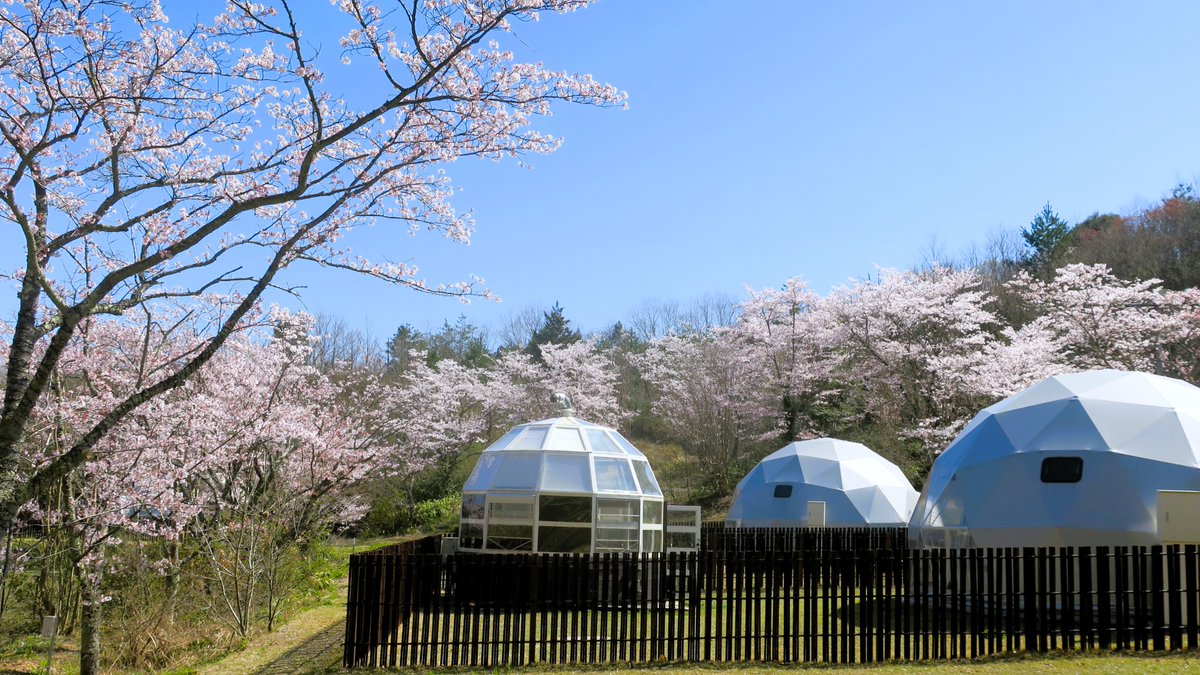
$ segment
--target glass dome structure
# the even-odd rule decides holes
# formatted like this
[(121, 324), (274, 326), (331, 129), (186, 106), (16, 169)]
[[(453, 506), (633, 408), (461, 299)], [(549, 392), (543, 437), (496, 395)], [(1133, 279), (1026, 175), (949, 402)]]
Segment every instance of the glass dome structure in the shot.
[(519, 425), (483, 451), (463, 488), (459, 550), (474, 552), (540, 552), (545, 553), (662, 552), (664, 497), (646, 457), (615, 430), (575, 418), (569, 409), (564, 416)]

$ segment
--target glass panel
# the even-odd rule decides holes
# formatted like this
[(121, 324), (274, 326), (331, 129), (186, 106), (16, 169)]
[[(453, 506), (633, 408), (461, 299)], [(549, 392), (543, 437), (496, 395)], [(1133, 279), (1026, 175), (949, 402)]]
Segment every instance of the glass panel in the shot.
[(523, 434), (509, 445), (509, 449), (541, 449), (548, 430), (545, 426), (527, 428)]
[(637, 528), (608, 528), (596, 527), (596, 535), (595, 548), (596, 552), (636, 552), (639, 544), (639, 536)]
[(667, 525), (677, 527), (700, 527), (699, 516), (699, 510), (685, 507), (675, 506), (667, 508)]
[(651, 470), (648, 462), (644, 461), (634, 461), (633, 464), (642, 492), (648, 495), (661, 496), (662, 492)]
[(593, 460), (595, 465), (596, 483), (598, 491), (615, 491), (638, 492), (627, 460), (594, 456)]
[(584, 455), (565, 455), (545, 454), (543, 464), (541, 490), (546, 491), (558, 491), (592, 493), (592, 482), (589, 472), (588, 457)]
[(555, 450), (580, 451), (584, 450), (582, 439), (577, 429), (563, 428), (555, 427), (550, 430), (549, 436), (544, 445), (544, 449)]
[(497, 453), (485, 453), (479, 458), (471, 475), (464, 485), (464, 490), (486, 490), (492, 486), (492, 480), (500, 461), (501, 455)]
[(663, 533), (659, 530), (647, 530), (643, 532), (642, 553), (657, 553), (663, 551)]
[(789, 484), (778, 484), (775, 485), (773, 494), (774, 498), (786, 499), (792, 497), (793, 485)]
[(460, 526), (460, 548), (483, 549), (483, 526), (479, 524), (473, 524), (465, 523)]
[(490, 487), (496, 489), (517, 489), (532, 490), (536, 485), (539, 472), (541, 455), (533, 454), (512, 454), (504, 453), (496, 456), (501, 460), (500, 467), (496, 472)]
[(484, 520), (484, 513), (485, 495), (481, 494), (464, 494), (462, 498), (462, 505), (461, 518), (469, 520)]
[(590, 429), (586, 431), (592, 452), (619, 454), (623, 451), (613, 441), (605, 431), (600, 429)]
[(638, 500), (627, 500), (599, 499), (597, 503), (597, 511), (596, 522), (608, 525), (618, 525), (623, 524), (635, 527), (639, 524), (640, 505)]
[(589, 553), (591, 544), (591, 527), (567, 527), (540, 525), (538, 531), (538, 552), (574, 553)]
[(489, 502), (488, 507), (488, 519), (489, 525), (496, 523), (509, 524), (533, 524), (533, 502), (513, 502), (503, 501), (501, 502)]
[(668, 532), (666, 535), (666, 547), (672, 549), (698, 550), (699, 546), (697, 533), (689, 532)]
[(510, 442), (525, 429), (518, 427), (511, 430), (487, 448), (485, 451), (502, 450), (506, 448)]
[(539, 521), (569, 522), (590, 523), (591, 519), (592, 501), (591, 497), (569, 497), (544, 495), (539, 498)]
[(612, 433), (613, 436), (621, 448), (629, 455), (643, 459), (646, 457), (638, 450), (626, 439), (618, 433)]
[(643, 516), (643, 523), (650, 525), (661, 525), (663, 522), (663, 503), (648, 500), (643, 502), (643, 506), (642, 510)]
[(487, 548), (497, 550), (532, 550), (533, 525), (489, 525), (488, 530)]

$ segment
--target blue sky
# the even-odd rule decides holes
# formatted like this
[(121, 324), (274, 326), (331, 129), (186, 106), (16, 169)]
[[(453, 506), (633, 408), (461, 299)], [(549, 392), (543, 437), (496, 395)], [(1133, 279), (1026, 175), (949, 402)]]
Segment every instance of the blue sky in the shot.
[(918, 262), (933, 240), (951, 252), (983, 240), (991, 229), (1025, 226), (1047, 200), (1072, 223), (1097, 210), (1123, 212), (1160, 199), (1175, 183), (1200, 177), (1200, 90), (1193, 85), (1200, 3), (1008, 2), (1001, 3), (767, 2), (749, 5), (699, 1), (604, 0), (588, 10), (519, 27), (520, 48), (551, 66), (587, 72), (629, 91), (629, 110), (563, 109), (541, 126), (567, 139), (556, 155), (532, 158), (533, 170), (482, 162), (458, 162), (449, 169), (461, 191), (456, 204), (474, 210), (478, 230), (469, 249), (421, 237), (401, 242), (431, 279), (452, 279), (467, 273), (479, 274), (505, 302), (460, 304), (332, 274), (313, 275), (305, 304), (385, 336), (403, 321), (425, 328), (463, 313), (474, 323), (491, 324), (527, 306), (560, 303), (577, 326), (594, 331), (622, 318), (646, 298), (687, 300), (711, 292), (735, 294), (802, 275), (820, 292), (879, 267), (906, 267)]
[(758, 2), (603, 0), (587, 10), (521, 26), (501, 43), (551, 67), (588, 72), (629, 92), (629, 110), (564, 108), (537, 127), (565, 137), (565, 146), (555, 155), (531, 158), (532, 169), (483, 161), (460, 161), (447, 168), (460, 190), (455, 206), (473, 210), (478, 232), (468, 248), (426, 234), (412, 239), (380, 230), (356, 234), (360, 252), (416, 262), (433, 283), (480, 275), (504, 302), (462, 304), (306, 266), (289, 272), (284, 283), (305, 284), (304, 301), (280, 297), (282, 303), (337, 316), (384, 339), (402, 322), (428, 329), (464, 313), (475, 324), (490, 325), (530, 305), (562, 304), (569, 319), (586, 331), (603, 329), (649, 298), (688, 300), (710, 292), (742, 296), (744, 287), (774, 287), (790, 276), (803, 276), (820, 292), (880, 267), (907, 267), (918, 262), (933, 240), (952, 253), (998, 229), (1026, 225), (1047, 200), (1071, 223), (1097, 211), (1125, 212), (1159, 199), (1176, 183), (1200, 178), (1200, 89), (1194, 85), (1200, 2)]

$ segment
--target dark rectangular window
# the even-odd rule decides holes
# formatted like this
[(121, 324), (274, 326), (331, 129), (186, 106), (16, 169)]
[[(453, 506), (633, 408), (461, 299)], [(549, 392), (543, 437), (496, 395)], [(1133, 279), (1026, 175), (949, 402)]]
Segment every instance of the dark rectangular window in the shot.
[(1041, 481), (1045, 483), (1076, 483), (1082, 479), (1083, 459), (1079, 457), (1048, 457), (1043, 460), (1041, 467)]
[(793, 488), (792, 484), (779, 484), (774, 487), (774, 497), (783, 499), (791, 497)]
[(592, 503), (591, 497), (575, 497), (542, 495), (539, 499), (539, 521), (573, 522), (588, 523), (592, 521), (591, 513)]
[(539, 525), (538, 552), (580, 553), (590, 553), (592, 531), (590, 527), (567, 527)]

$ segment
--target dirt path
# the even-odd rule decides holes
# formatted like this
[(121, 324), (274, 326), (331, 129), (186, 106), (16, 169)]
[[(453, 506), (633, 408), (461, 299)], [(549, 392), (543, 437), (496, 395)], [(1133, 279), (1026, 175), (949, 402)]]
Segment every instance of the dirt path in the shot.
[[(198, 669), (197, 675), (277, 675), (326, 673), (339, 671), (341, 667), (348, 579), (344, 577), (338, 584), (334, 601), (311, 609), (291, 618), (275, 632), (257, 636), (246, 648), (221, 660)], [(354, 552), (415, 539), (420, 535), (379, 538), (361, 541), (342, 542), (340, 546)]]
[(258, 636), (243, 650), (198, 670), (201, 675), (270, 675), (324, 673), (340, 668), (345, 620), (345, 582), (338, 591), (339, 602), (314, 608), (295, 616), (275, 632)]
[(345, 624), (344, 619), (334, 623), (302, 644), (288, 651), (275, 660), (256, 671), (256, 675), (270, 675), (280, 673), (324, 673), (341, 665)]

